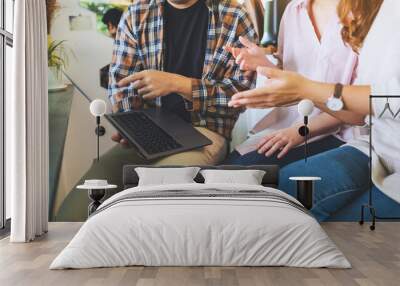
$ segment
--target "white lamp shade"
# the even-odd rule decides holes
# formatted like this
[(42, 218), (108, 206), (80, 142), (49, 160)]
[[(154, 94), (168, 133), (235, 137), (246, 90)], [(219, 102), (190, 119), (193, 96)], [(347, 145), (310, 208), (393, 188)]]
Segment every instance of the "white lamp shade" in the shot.
[(300, 102), (298, 105), (298, 111), (300, 115), (304, 117), (308, 116), (313, 112), (314, 108), (314, 103), (310, 100), (306, 99), (301, 101)]
[(98, 116), (103, 116), (106, 112), (106, 104), (104, 100), (98, 99), (96, 99), (92, 101), (90, 105), (90, 111), (92, 115), (97, 117)]

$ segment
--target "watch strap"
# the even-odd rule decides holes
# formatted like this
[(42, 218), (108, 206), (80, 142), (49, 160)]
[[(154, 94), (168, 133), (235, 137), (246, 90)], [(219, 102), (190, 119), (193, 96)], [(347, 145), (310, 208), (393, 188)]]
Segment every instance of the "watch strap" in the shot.
[(343, 91), (343, 87), (344, 87), (341, 83), (337, 83), (335, 86), (334, 92), (333, 96), (335, 97), (333, 98), (341, 99)]

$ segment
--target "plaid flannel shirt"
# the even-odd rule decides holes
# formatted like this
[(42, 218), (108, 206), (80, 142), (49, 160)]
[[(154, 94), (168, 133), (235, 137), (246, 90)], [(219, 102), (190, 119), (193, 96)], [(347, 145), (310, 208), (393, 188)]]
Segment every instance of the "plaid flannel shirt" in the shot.
[[(254, 83), (254, 74), (250, 72), (243, 72), (235, 62), (232, 56), (224, 50), (224, 46), (233, 46), (240, 47), (239, 36), (245, 37), (253, 41), (257, 41), (257, 37), (252, 24), (243, 7), (232, 0), (198, 0), (205, 1), (209, 11), (209, 20), (206, 52), (202, 79), (192, 79), (192, 102), (185, 101), (186, 109), (191, 112), (192, 121), (193, 125), (205, 127), (229, 139), (231, 138), (231, 132), (239, 115), (240, 111), (227, 107), (231, 96), (238, 92), (252, 88)], [(123, 16), (119, 25), (114, 47), (112, 62), (110, 70), (109, 96), (114, 112), (123, 112), (142, 108), (147, 105), (161, 105), (161, 99), (144, 103), (142, 99), (132, 87), (119, 88), (116, 83), (123, 78), (136, 72), (149, 69), (158, 70), (163, 70), (164, 52), (163, 9), (165, 0), (136, 0)]]

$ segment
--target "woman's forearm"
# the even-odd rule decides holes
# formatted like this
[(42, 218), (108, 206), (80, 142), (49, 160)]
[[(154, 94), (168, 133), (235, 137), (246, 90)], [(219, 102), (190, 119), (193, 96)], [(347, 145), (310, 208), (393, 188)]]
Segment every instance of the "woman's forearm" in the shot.
[(231, 99), (229, 103), (229, 107), (239, 108), (244, 106), (247, 108), (265, 108), (294, 105), (304, 99), (310, 99), (320, 110), (324, 111), (345, 123), (360, 125), (364, 123), (360, 119), (370, 114), (369, 101), (371, 90), (371, 86), (345, 86), (343, 90), (342, 96), (344, 104), (344, 109), (338, 112), (334, 112), (327, 108), (326, 103), (334, 93), (335, 85), (317, 82), (306, 79), (298, 73), (265, 67), (258, 67), (257, 72), (262, 75), (267, 77), (266, 85), (263, 87), (237, 93)]
[(370, 86), (346, 86), (343, 88), (342, 99), (344, 103), (344, 109), (338, 112), (334, 112), (327, 108), (326, 103), (333, 94), (335, 86), (334, 84), (330, 84), (315, 82), (310, 82), (301, 94), (302, 98), (312, 100), (318, 108), (330, 114), (336, 118), (346, 123), (359, 125), (363, 123), (359, 119), (370, 114), (369, 102), (370, 90)]

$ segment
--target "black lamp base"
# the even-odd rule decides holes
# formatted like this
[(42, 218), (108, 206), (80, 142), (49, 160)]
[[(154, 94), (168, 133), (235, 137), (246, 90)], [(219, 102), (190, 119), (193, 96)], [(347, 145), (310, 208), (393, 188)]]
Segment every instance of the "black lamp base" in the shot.
[(88, 191), (89, 198), (91, 199), (91, 202), (88, 207), (88, 214), (89, 216), (97, 210), (97, 209), (101, 204), (101, 200), (104, 198), (105, 194), (105, 189), (92, 189)]
[(103, 126), (99, 125), (101, 126), (96, 127), (95, 132), (96, 135), (100, 136), (104, 136), (106, 132), (106, 130)]
[(311, 210), (313, 206), (313, 198), (314, 186), (314, 182), (312, 181), (297, 181), (297, 198), (304, 206), (306, 209)]

